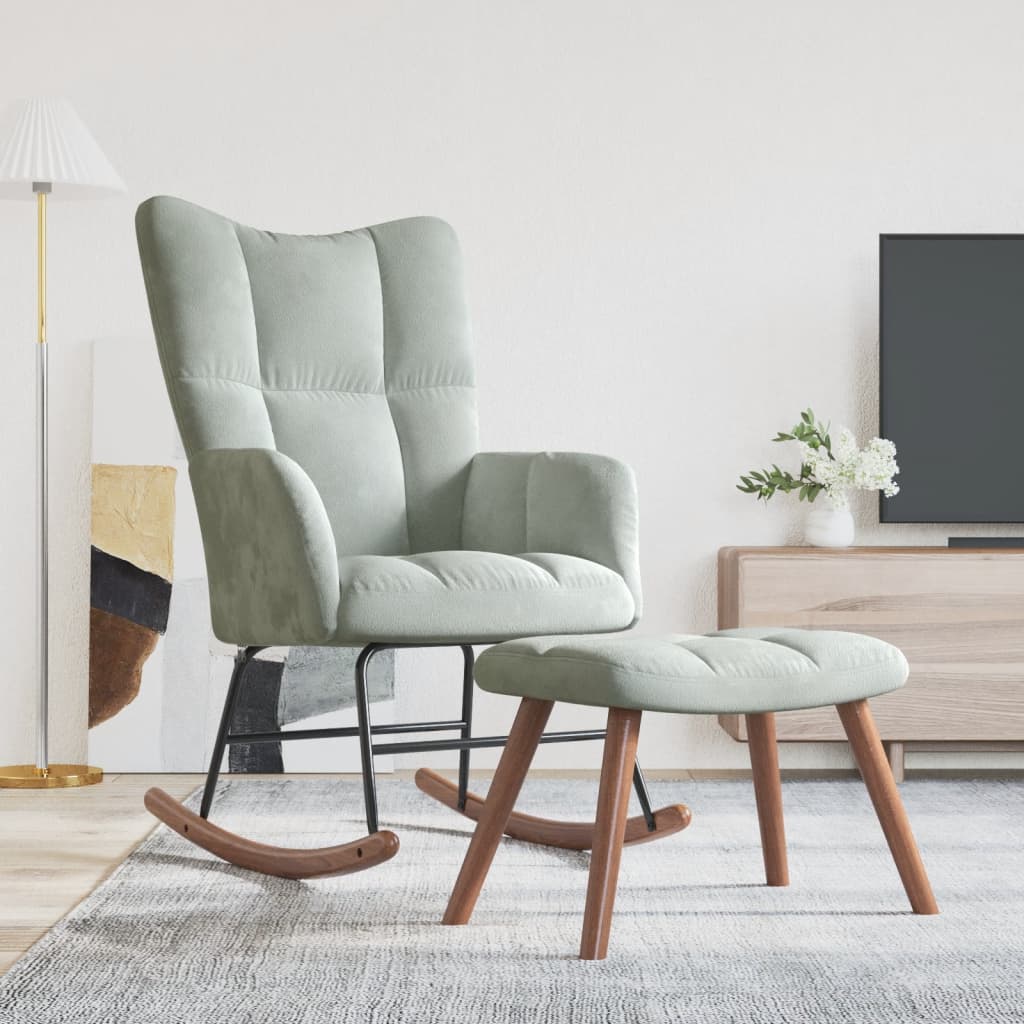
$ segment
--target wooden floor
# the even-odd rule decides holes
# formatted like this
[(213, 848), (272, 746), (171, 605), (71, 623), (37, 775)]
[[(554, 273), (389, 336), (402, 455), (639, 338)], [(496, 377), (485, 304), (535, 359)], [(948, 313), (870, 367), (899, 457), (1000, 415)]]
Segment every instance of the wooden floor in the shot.
[(0, 789), (0, 973), (5, 972), (18, 957), (111, 873), (152, 829), (156, 822), (141, 803), (144, 790), (157, 784), (181, 798), (198, 786), (201, 777), (193, 775), (110, 775), (100, 784), (79, 789), (51, 790)]
[[(141, 800), (146, 789), (156, 784), (178, 798), (186, 796), (204, 781), (201, 775), (159, 775), (123, 774), (107, 776), (102, 784), (80, 789), (56, 790), (0, 790), (0, 975), (54, 924), (102, 882), (152, 830), (156, 823), (145, 809)], [(648, 771), (648, 779), (697, 780), (715, 778), (749, 778), (749, 771)], [(852, 775), (850, 771), (784, 771), (782, 776), (832, 778)], [(595, 778), (594, 771), (540, 771), (537, 776)], [(961, 777), (963, 772), (929, 772), (920, 774)], [(396, 771), (390, 778), (411, 778), (412, 772)], [(492, 773), (483, 771), (472, 775), (487, 777)]]

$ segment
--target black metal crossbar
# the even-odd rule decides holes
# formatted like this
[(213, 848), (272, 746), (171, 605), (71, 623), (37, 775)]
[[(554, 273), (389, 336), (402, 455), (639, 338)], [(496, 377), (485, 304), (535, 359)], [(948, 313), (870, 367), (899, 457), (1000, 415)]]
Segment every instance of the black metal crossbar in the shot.
[[(459, 750), (458, 805), (460, 810), (466, 807), (471, 749), (504, 747), (508, 736), (472, 737), (474, 651), (471, 644), (442, 644), (372, 643), (360, 650), (355, 667), (355, 691), (358, 726), (237, 733), (229, 731), (246, 668), (264, 647), (252, 646), (238, 650), (215, 742), (200, 807), (200, 816), (208, 818), (226, 746), (235, 743), (260, 743), (310, 739), (359, 738), (367, 830), (372, 834), (379, 830), (375, 774), (373, 761), (374, 755)], [(464, 662), (461, 719), (413, 723), (398, 723), (374, 726), (370, 721), (367, 669), (374, 655), (382, 650), (421, 647), (456, 646), (462, 651)], [(604, 739), (604, 729), (546, 733), (540, 738), (541, 743), (575, 742)], [(411, 734), (458, 730), (459, 738), (373, 743), (373, 736)], [(645, 781), (637, 764), (634, 770), (633, 783), (649, 830), (654, 830), (655, 822)]]
[[(393, 754), (426, 752), (451, 749), (466, 750), (485, 748), (503, 747), (507, 743), (508, 736), (492, 736), (450, 740), (395, 742), (372, 745), (373, 754)], [(586, 731), (546, 733), (540, 738), (539, 743), (549, 743), (600, 740), (605, 738), (605, 730), (590, 730)]]
[[(245, 733), (232, 733), (227, 736), (227, 743), (258, 743), (291, 740), (345, 738), (353, 738), (359, 735), (359, 728), (355, 726), (316, 729)], [(371, 726), (372, 735), (418, 733), (434, 731), (451, 731), (463, 729), (466, 723), (460, 720), (416, 723), (401, 723)]]

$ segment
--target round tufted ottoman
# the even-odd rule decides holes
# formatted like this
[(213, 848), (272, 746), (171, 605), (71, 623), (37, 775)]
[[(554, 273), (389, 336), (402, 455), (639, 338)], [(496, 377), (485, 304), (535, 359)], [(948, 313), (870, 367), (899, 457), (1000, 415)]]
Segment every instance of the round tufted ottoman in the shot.
[(879, 819), (914, 913), (937, 914), (934, 897), (866, 700), (902, 687), (908, 675), (907, 661), (898, 649), (876, 638), (841, 632), (747, 627), (705, 635), (578, 637), (543, 637), (511, 641), (489, 648), (476, 663), (476, 680), (483, 690), (523, 698), (443, 920), (447, 924), (467, 924), (555, 701), (609, 708), (580, 957), (599, 960), (606, 955), (629, 797), (629, 787), (643, 711), (713, 715), (736, 712), (746, 716), (755, 792), (768, 885), (789, 884), (773, 712), (835, 705)]

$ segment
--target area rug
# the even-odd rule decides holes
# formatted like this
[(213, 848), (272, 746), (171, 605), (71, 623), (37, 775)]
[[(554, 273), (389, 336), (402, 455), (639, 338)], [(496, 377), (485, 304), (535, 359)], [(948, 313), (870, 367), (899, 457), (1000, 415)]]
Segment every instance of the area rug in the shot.
[[(626, 850), (608, 960), (592, 964), (576, 961), (589, 855), (504, 842), (469, 927), (450, 928), (438, 923), (467, 844), (470, 825), (403, 782), (380, 783), (382, 821), (401, 836), (398, 857), (371, 871), (338, 879), (299, 883), (252, 875), (212, 859), (161, 826), (112, 876), (0, 978), (0, 1020), (5, 1024), (177, 1024), (288, 1024), (298, 1022), (533, 1024), (671, 1022), (898, 1024), (902, 1022), (1005, 1024), (1024, 1020), (1024, 784), (1011, 781), (910, 781), (901, 787), (943, 912), (937, 918), (911, 915), (862, 785), (854, 781), (791, 782), (784, 786), (793, 885), (783, 890), (763, 887), (754, 800), (749, 782), (654, 783), (656, 802), (686, 802), (694, 811), (694, 825), (676, 837)], [(226, 782), (214, 806), (213, 820), (271, 842), (317, 846), (355, 836), (360, 831), (361, 787), (356, 781), (290, 780)], [(581, 818), (593, 812), (596, 782), (539, 780), (528, 783), (520, 806), (539, 814)]]

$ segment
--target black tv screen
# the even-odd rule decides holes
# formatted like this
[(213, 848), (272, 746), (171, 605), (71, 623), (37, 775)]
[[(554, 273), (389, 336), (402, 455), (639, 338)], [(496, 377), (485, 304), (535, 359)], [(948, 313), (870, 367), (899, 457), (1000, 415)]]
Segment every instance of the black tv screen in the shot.
[(928, 523), (1024, 523), (1024, 399), (1024, 235), (882, 235), (880, 253), (880, 434), (896, 443), (900, 494), (880, 501), (881, 522)]

